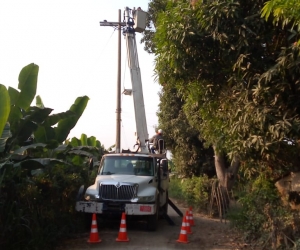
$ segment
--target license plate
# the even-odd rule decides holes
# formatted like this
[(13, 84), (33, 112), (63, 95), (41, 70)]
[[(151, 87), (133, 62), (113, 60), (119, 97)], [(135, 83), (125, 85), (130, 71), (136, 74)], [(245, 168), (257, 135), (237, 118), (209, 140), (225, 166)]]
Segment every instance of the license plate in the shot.
[(140, 211), (143, 212), (151, 212), (151, 208), (152, 210), (151, 206), (140, 206)]

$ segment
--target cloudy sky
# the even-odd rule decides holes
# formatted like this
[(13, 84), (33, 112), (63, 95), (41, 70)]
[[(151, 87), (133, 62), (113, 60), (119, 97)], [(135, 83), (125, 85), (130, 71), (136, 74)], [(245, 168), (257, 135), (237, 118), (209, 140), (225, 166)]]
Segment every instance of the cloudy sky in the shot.
[[(118, 32), (111, 27), (100, 27), (99, 22), (105, 19), (109, 21), (118, 21), (118, 10), (121, 9), (122, 13), (125, 7), (140, 7), (144, 10), (148, 10), (148, 1), (144, 0), (58, 0), (2, 0), (0, 4), (0, 32), (1, 36), (0, 51), (0, 83), (17, 89), (19, 72), (25, 66), (31, 63), (39, 64), (39, 72), (37, 94), (41, 96), (45, 106), (54, 109), (53, 114), (68, 110), (77, 97), (87, 95), (90, 99), (86, 109), (76, 126), (71, 132), (69, 137), (80, 137), (83, 132), (88, 136), (95, 136), (107, 148), (115, 143), (116, 119), (117, 52)], [(159, 101), (158, 93), (160, 89), (158, 84), (154, 79), (154, 57), (143, 50), (143, 46), (140, 42), (141, 35), (137, 33), (138, 53), (141, 71), (149, 136), (154, 135), (154, 126), (158, 123), (156, 115)], [(134, 132), (136, 131), (132, 96), (122, 96), (121, 147), (125, 149), (130, 148), (135, 144)], [(127, 66), (126, 47), (125, 41), (122, 36), (122, 59), (121, 88), (131, 88), (130, 72)]]

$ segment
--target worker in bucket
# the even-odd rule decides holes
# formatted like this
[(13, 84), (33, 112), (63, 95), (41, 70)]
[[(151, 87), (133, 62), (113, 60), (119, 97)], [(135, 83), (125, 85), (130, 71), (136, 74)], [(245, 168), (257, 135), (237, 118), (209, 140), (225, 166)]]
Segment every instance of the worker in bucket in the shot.
[(154, 155), (155, 151), (155, 150), (159, 150), (159, 140), (163, 140), (163, 133), (162, 129), (158, 129), (156, 133), (153, 137), (149, 139), (149, 142), (152, 143), (151, 149), (151, 153), (153, 153)]

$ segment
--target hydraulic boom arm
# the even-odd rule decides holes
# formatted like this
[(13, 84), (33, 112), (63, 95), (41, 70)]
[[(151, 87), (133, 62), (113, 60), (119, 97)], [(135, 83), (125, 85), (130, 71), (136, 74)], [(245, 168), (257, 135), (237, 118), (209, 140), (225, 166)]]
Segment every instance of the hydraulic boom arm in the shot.
[(139, 146), (139, 151), (143, 153), (148, 153), (149, 151), (146, 145), (146, 141), (149, 137), (148, 134), (144, 102), (142, 85), (141, 74), (139, 65), (135, 34), (137, 29), (141, 31), (140, 27), (136, 27), (135, 31), (134, 25), (137, 25), (139, 15), (145, 15), (146, 13), (142, 11), (136, 10), (135, 13), (131, 13), (131, 11), (127, 6), (125, 10), (127, 21), (127, 25), (123, 32), (125, 36), (126, 40), (128, 59), (128, 65), (130, 70), (132, 86), (132, 93), (133, 97), (135, 114), (136, 128), (137, 143)]

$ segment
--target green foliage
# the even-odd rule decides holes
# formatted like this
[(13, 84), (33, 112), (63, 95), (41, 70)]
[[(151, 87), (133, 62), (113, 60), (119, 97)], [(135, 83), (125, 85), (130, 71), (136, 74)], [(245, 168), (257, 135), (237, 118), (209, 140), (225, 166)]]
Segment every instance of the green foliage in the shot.
[[(290, 223), (287, 209), (282, 207), (272, 182), (276, 178), (280, 178), (291, 170), (299, 171), (300, 102), (298, 97), (300, 93), (299, 81), (300, 77), (299, 62), (300, 51), (299, 42), (299, 1), (277, 0), (266, 1), (260, 0), (217, 1), (200, 1), (192, 8), (188, 1), (182, 0), (175, 1), (153, 0), (149, 5), (151, 12), (151, 18), (154, 23), (155, 31), (145, 34), (145, 40), (150, 39), (146, 45), (149, 51), (155, 52), (156, 64), (155, 70), (157, 78), (162, 87), (160, 109), (158, 113), (160, 126), (171, 134), (165, 137), (172, 150), (176, 170), (185, 169), (193, 173), (195, 165), (189, 165), (190, 161), (197, 162), (199, 155), (193, 146), (199, 150), (198, 141), (203, 142), (202, 148), (213, 145), (217, 152), (224, 152), (229, 161), (236, 157), (241, 160), (242, 171), (250, 177), (243, 185), (243, 192), (239, 193), (238, 212), (233, 214), (233, 219), (239, 227), (247, 232), (250, 238), (259, 238), (259, 234), (266, 236), (265, 241), (267, 245), (270, 233), (276, 233), (276, 225), (281, 229)], [(191, 185), (183, 184), (176, 186), (176, 194), (185, 187), (189, 191), (193, 190)], [(198, 142), (189, 139), (197, 136)]]
[(5, 249), (53, 249), (58, 240), (71, 233), (78, 232), (83, 226), (82, 218), (75, 210), (75, 204), (78, 187), (84, 184), (91, 184), (92, 180), (88, 177), (88, 166), (85, 164), (78, 166), (56, 161), (47, 167), (37, 175), (32, 176), (27, 174), (28, 172), (24, 166), (15, 167), (11, 166), (2, 167), (0, 174), (1, 178), (0, 187), (0, 244)]
[(3, 130), (2, 135), (0, 138), (0, 156), (2, 155), (5, 150), (6, 146), (6, 144), (7, 140), (11, 137), (10, 126), (10, 125), (7, 121)]
[(40, 95), (36, 96), (36, 106), (43, 109), (44, 107), (45, 109), (45, 107), (42, 100), (40, 96), (38, 96)]
[(273, 21), (275, 25), (281, 24), (283, 29), (286, 25), (292, 25), (292, 28), (294, 25), (299, 32), (300, 30), (300, 4), (298, 0), (272, 0), (266, 2), (265, 5), (262, 10), (262, 16), (263, 18), (264, 16), (267, 21), (271, 16), (273, 17)]
[(213, 159), (213, 152), (212, 148), (205, 148), (204, 143), (200, 136), (199, 132), (195, 128), (191, 126), (185, 114), (182, 110), (182, 105), (181, 96), (177, 94), (174, 88), (169, 88), (165, 86), (164, 90), (160, 95), (160, 101), (158, 114), (160, 126), (166, 132), (164, 135), (167, 147), (172, 153), (172, 157), (175, 167), (174, 166), (175, 171), (187, 176), (206, 174), (211, 177), (215, 175)]
[[(286, 138), (297, 141), (299, 137), (300, 123), (299, 101), (297, 97), (300, 92), (299, 82), (300, 74), (298, 64), (300, 52), (299, 47), (296, 43), (299, 38), (298, 32), (292, 21), (283, 28), (261, 18), (261, 12), (265, 2), (260, 0), (238, 0), (233, 5), (232, 1), (209, 1), (199, 4), (192, 9), (187, 1), (161, 1), (155, 0), (149, 7), (157, 8), (159, 2), (164, 8), (153, 13), (156, 30), (152, 40), (156, 56), (156, 74), (163, 89), (159, 114), (160, 118), (159, 122), (170, 131), (183, 131), (179, 129), (186, 124), (187, 131), (181, 138), (171, 134), (169, 139), (174, 146), (181, 145), (185, 138), (189, 138), (190, 131), (197, 135), (199, 140), (215, 147), (217, 151), (224, 152), (230, 160), (237, 156), (243, 161), (256, 161), (255, 167), (270, 166), (275, 169), (287, 169), (292, 163), (295, 149), (284, 144)], [(164, 114), (174, 106), (178, 117), (171, 120), (169, 116)], [(197, 142), (189, 141), (186, 146), (179, 149), (190, 151)], [(284, 14), (291, 10), (289, 2), (284, 1), (287, 5), (280, 6)], [(183, 151), (183, 155), (191, 156), (190, 159), (197, 159), (198, 154), (187, 154)], [(180, 100), (179, 105), (175, 106), (171, 94)], [(286, 152), (292, 153), (289, 158)], [(289, 9), (285, 13), (285, 6)], [(289, 16), (285, 16), (287, 22)]]
[[(0, 244), (3, 249), (53, 249), (59, 239), (84, 227), (82, 223), (84, 218), (75, 211), (75, 204), (78, 188), (82, 185), (88, 186), (93, 183), (99, 163), (104, 151), (103, 145), (93, 137), (82, 136), (83, 146), (73, 145), (68, 143), (61, 145), (84, 111), (89, 98), (85, 96), (77, 98), (75, 102), (68, 111), (52, 115), (52, 109), (45, 107), (40, 96), (36, 97), (37, 107), (30, 106), (36, 92), (38, 65), (30, 64), (22, 69), (19, 76), (19, 91), (10, 87), (7, 92), (0, 86), (0, 102), (4, 105), (0, 107), (3, 117), (6, 118), (5, 128), (0, 139), (1, 156), (0, 161)], [(5, 112), (9, 98), (11, 107), (8, 116)]]
[(247, 183), (240, 192), (236, 194), (239, 198), (236, 206), (232, 207), (227, 216), (233, 226), (241, 230), (245, 233), (245, 237), (249, 240), (262, 239), (272, 231), (273, 224), (275, 220), (280, 219), (284, 221), (288, 215), (286, 209), (282, 207), (280, 198), (273, 184), (265, 175), (261, 174), (254, 180)]
[(182, 200), (184, 200), (185, 197), (184, 196), (181, 185), (181, 179), (176, 176), (176, 173), (174, 176), (173, 173), (170, 177), (169, 191), (169, 195), (170, 197)]
[(207, 209), (207, 208), (209, 201), (209, 193), (211, 189), (211, 180), (209, 180), (207, 176), (204, 176), (200, 177), (193, 177), (187, 181), (188, 180), (183, 180), (182, 185), (183, 192), (187, 195), (186, 196), (188, 203), (194, 207), (196, 207), (199, 209), (203, 210)]
[[(4, 86), (0, 84), (0, 135), (2, 135), (3, 131), (4, 128), (7, 121), (8, 115), (9, 117), (10, 109), (10, 100), (8, 92), (5, 86)], [(0, 147), (0, 152), (2, 152), (1, 149)]]
[(210, 192), (213, 180), (204, 175), (204, 176), (188, 178), (179, 178), (174, 175), (171, 179), (170, 183), (169, 192), (170, 197), (182, 200), (188, 204), (186, 205), (192, 206), (195, 210), (207, 212), (209, 202)]
[(66, 143), (72, 145), (73, 147), (78, 146), (91, 146), (100, 148), (102, 147), (100, 141), (99, 141), (93, 136), (89, 137), (88, 138), (86, 134), (82, 134), (80, 138), (81, 139), (74, 137), (70, 139), (66, 140)]
[(32, 63), (23, 68), (20, 73), (19, 76), (19, 82), (18, 87), (20, 90), (20, 92), (16, 101), (15, 105), (20, 108), (26, 110), (31, 104), (36, 94), (37, 82), (39, 68), (40, 67)]
[(75, 126), (78, 120), (81, 116), (85, 109), (89, 99), (87, 96), (82, 96), (84, 97), (79, 97), (76, 99), (74, 104), (70, 107), (70, 111), (72, 111), (74, 115), (73, 116), (59, 121), (57, 126), (58, 127), (54, 128), (56, 136), (56, 140), (61, 143), (66, 140), (70, 130)]
[[(72, 233), (78, 232), (85, 228), (83, 215), (78, 214), (75, 210), (75, 205), (78, 188), (82, 185), (88, 186), (93, 183), (96, 173), (98, 164), (97, 163), (102, 156), (102, 150), (91, 146), (86, 146), (74, 147), (66, 144), (54, 149), (45, 144), (39, 143), (26, 146), (20, 147), (9, 159), (0, 164), (0, 232), (0, 244), (8, 249), (53, 249), (58, 240)], [(96, 162), (90, 161), (94, 158)], [(13, 233), (16, 229), (17, 233)]]
[[(36, 92), (39, 66), (33, 64), (29, 64), (22, 69), (19, 76), (19, 83), (18, 87), (20, 91), (10, 87), (8, 88), (9, 99), (8, 100), (7, 92), (2, 87), (0, 88), (1, 100), (1, 109), (0, 113), (1, 117), (1, 121), (0, 128), (1, 128), (2, 121), (5, 117), (5, 122), (9, 122), (11, 134), (10, 138), (6, 142), (5, 149), (7, 153), (27, 143), (28, 138), (34, 138), (34, 142), (41, 143), (46, 143), (55, 147), (64, 142), (73, 127), (74, 127), (84, 111), (87, 105), (89, 98), (86, 96), (78, 97), (68, 111), (57, 114), (50, 114), (54, 110), (45, 107), (40, 96), (36, 97), (37, 106), (35, 107), (30, 106), (35, 96)], [(11, 107), (7, 106), (9, 100)], [(9, 112), (8, 121), (7, 118), (7, 112)]]
[(154, 53), (155, 51), (155, 45), (152, 41), (155, 33), (155, 26), (157, 17), (159, 13), (165, 11), (167, 3), (170, 0), (152, 0), (150, 1), (149, 2), (149, 8), (147, 12), (148, 13), (147, 18), (147, 27), (145, 31), (143, 33), (144, 35), (142, 39), (141, 38), (141, 43), (144, 43), (144, 49), (150, 53)]

